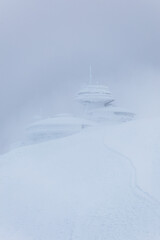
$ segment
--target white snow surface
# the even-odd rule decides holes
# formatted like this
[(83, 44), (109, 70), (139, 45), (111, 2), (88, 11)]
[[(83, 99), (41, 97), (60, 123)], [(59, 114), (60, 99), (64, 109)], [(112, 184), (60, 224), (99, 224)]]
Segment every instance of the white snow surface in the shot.
[(107, 128), (105, 136), (105, 144), (112, 149), (116, 150), (116, 152), (122, 154), (122, 156), (127, 157), (132, 163), (135, 169), (137, 182), (140, 187), (145, 191), (150, 194), (158, 200), (160, 201), (160, 118), (155, 118), (153, 119), (145, 119), (137, 120), (125, 123), (126, 124), (117, 125), (113, 127)]
[(0, 239), (7, 240), (118, 240), (156, 240), (160, 239), (160, 209), (158, 187), (154, 188), (155, 183), (159, 184), (159, 146), (160, 132), (159, 119), (147, 120), (135, 121), (112, 126), (105, 126), (89, 128), (75, 135), (50, 141), (44, 143), (18, 148), (0, 157)]

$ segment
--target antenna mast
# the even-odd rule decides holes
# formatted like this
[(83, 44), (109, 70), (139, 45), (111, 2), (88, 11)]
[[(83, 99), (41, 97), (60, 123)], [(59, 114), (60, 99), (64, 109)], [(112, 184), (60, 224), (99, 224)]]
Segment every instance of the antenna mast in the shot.
[(91, 86), (92, 82), (92, 67), (90, 63), (90, 73), (89, 77), (90, 75), (89, 79), (89, 83)]

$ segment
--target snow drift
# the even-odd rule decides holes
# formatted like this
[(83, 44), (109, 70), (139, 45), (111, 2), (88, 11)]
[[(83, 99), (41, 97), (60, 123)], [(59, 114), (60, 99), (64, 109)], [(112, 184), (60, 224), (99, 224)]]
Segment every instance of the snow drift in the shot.
[[(160, 206), (158, 201), (154, 200), (151, 195), (145, 193), (143, 187), (139, 181), (141, 174), (140, 170), (146, 167), (145, 161), (140, 162), (139, 159), (132, 163), (129, 158), (133, 160), (136, 155), (133, 154), (137, 148), (141, 150), (140, 143), (143, 151), (143, 143), (146, 139), (143, 130), (141, 140), (138, 136), (139, 132), (144, 123), (137, 121), (130, 123), (126, 123), (112, 127), (95, 127), (87, 129), (77, 134), (68, 137), (26, 147), (19, 148), (5, 155), (1, 156), (0, 163), (0, 174), (1, 178), (0, 183), (0, 235), (1, 239), (6, 240), (49, 240), (53, 239), (60, 240), (78, 239), (89, 240), (95, 239), (120, 240), (158, 240), (160, 237)], [(156, 128), (152, 135), (160, 136)], [(137, 183), (135, 177), (135, 168), (139, 177)], [(142, 175), (148, 181), (149, 175)], [(149, 134), (147, 132), (149, 128), (146, 128), (145, 134)], [(133, 150), (129, 146), (133, 144)], [(136, 145), (138, 138), (140, 142)], [(140, 183), (141, 188), (136, 184)]]

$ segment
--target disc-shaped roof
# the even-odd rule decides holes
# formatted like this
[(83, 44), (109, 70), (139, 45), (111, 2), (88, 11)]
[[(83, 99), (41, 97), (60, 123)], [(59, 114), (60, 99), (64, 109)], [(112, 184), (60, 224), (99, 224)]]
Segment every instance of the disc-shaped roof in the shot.
[(86, 103), (103, 103), (105, 104), (114, 101), (113, 97), (112, 97), (110, 92), (107, 86), (101, 85), (88, 85), (80, 91), (79, 91), (77, 95), (77, 99), (79, 102)]

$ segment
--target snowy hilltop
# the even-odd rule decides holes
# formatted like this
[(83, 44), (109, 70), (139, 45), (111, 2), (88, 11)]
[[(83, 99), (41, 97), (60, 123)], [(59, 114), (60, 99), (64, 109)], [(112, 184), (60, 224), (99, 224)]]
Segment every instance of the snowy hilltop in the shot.
[[(83, 103), (85, 108), (83, 118), (77, 118), (67, 115), (60, 115), (54, 118), (38, 121), (27, 128), (27, 135), (21, 147), (17, 148), (6, 154), (1, 156), (0, 161), (1, 165), (0, 170), (1, 179), (0, 184), (0, 239), (7, 240), (83, 240), (160, 240), (160, 202), (159, 173), (160, 169), (159, 158), (160, 132), (159, 119), (134, 119), (134, 114), (126, 111), (122, 111), (113, 105), (108, 88), (88, 87), (78, 93), (77, 99)], [(108, 114), (110, 107), (114, 109), (108, 119)]]
[(17, 145), (25, 145), (42, 142), (54, 139), (68, 136), (74, 134), (83, 130), (86, 128), (104, 124), (107, 125), (118, 124), (129, 121), (133, 120), (135, 118), (135, 114), (126, 110), (116, 106), (115, 101), (109, 90), (107, 86), (91, 84), (86, 86), (81, 90), (77, 93), (76, 98), (77, 102), (82, 104), (83, 108), (83, 111), (80, 115), (76, 116), (72, 114), (63, 114), (55, 115), (54, 117), (50, 117), (42, 119), (33, 123), (27, 127), (24, 135), (24, 139)]

